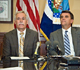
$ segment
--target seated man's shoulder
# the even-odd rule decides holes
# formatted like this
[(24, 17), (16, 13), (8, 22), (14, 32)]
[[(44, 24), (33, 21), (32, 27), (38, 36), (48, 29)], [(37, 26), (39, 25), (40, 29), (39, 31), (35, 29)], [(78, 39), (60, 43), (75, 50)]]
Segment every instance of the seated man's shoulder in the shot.
[(80, 31), (80, 27), (71, 27), (76, 31)]
[(4, 34), (6, 35), (7, 36), (8, 36), (15, 32), (17, 30), (15, 29), (12, 30)]
[(80, 27), (71, 27), (76, 30), (80, 30)]
[(58, 30), (51, 32), (51, 34), (56, 34), (57, 33), (62, 29), (58, 29)]
[(27, 32), (28, 31), (32, 33), (38, 33), (38, 32), (31, 29), (27, 28)]

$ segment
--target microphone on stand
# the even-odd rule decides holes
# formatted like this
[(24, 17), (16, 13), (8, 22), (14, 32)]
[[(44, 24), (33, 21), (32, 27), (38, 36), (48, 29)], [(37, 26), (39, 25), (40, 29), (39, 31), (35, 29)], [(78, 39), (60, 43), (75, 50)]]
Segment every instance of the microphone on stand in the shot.
[(58, 55), (55, 50), (53, 46), (52, 46), (49, 51), (49, 55)]
[[(37, 42), (37, 44), (33, 57), (33, 59), (38, 60), (39, 55), (38, 54), (38, 49), (40, 45), (40, 42)], [(39, 63), (35, 62), (34, 65), (36, 70), (38, 70), (38, 66), (36, 65)]]
[(46, 41), (46, 43), (45, 43), (47, 47), (47, 57), (49, 57), (49, 52), (52, 45), (51, 46), (51, 41)]
[(35, 50), (35, 53), (33, 54), (37, 54), (39, 46), (40, 46), (40, 42), (37, 42), (37, 46)]
[(38, 53), (38, 49), (40, 45), (40, 42), (37, 42), (37, 45), (33, 56), (34, 57), (32, 58), (37, 60), (39, 56)]
[(56, 51), (55, 50), (53, 45), (52, 47), (51, 41), (47, 41), (46, 43), (47, 49), (47, 53), (48, 57), (50, 55), (57, 55)]
[(58, 41), (54, 41), (53, 44), (53, 46), (58, 55), (63, 55), (63, 53), (61, 49), (59, 47), (59, 42)]

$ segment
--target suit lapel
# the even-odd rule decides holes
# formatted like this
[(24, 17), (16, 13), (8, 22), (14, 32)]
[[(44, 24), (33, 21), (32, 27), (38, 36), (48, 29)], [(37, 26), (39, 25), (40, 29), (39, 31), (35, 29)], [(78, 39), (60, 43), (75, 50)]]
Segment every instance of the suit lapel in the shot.
[(13, 41), (16, 54), (19, 55), (18, 48), (18, 39), (17, 34), (17, 30), (15, 29), (12, 33), (12, 39)]
[(57, 33), (58, 37), (57, 35), (59, 41), (60, 43), (59, 42), (60, 46), (59, 46), (63, 53), (64, 53), (64, 43), (63, 38), (62, 29), (61, 29), (58, 31), (58, 35)]
[(29, 42), (28, 42), (30, 37), (29, 36), (30, 32), (29, 29), (26, 28), (26, 33), (24, 43), (24, 50), (23, 48), (25, 54), (25, 51), (28, 51), (26, 49)]
[(71, 28), (72, 37), (73, 41), (72, 39), (74, 47), (75, 54), (76, 53), (77, 47), (77, 40), (76, 36), (77, 38), (76, 30), (73, 28)]

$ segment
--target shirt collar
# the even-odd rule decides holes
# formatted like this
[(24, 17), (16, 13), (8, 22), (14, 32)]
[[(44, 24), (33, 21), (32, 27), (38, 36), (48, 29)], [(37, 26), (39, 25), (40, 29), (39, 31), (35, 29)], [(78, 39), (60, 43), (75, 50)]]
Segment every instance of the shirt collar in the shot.
[[(21, 32), (17, 29), (17, 32), (19, 36)], [(23, 31), (24, 35), (26, 34), (26, 29)]]
[(62, 28), (62, 30), (65, 34), (65, 31), (69, 31), (67, 32), (71, 33), (71, 27), (66, 30)]

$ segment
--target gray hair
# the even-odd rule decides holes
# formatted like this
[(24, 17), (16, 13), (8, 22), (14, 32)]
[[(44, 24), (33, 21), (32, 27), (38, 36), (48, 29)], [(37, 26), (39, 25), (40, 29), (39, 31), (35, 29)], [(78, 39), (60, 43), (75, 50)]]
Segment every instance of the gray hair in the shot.
[(27, 21), (28, 19), (28, 18), (27, 14), (23, 11), (17, 11), (14, 16), (14, 20), (16, 20), (16, 15), (19, 13), (24, 13), (26, 16)]

